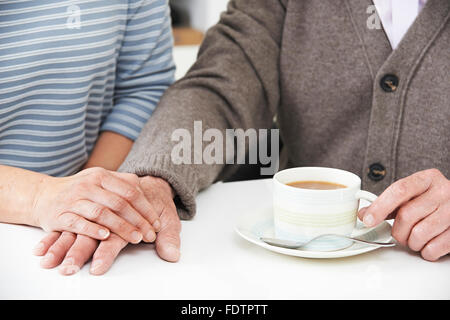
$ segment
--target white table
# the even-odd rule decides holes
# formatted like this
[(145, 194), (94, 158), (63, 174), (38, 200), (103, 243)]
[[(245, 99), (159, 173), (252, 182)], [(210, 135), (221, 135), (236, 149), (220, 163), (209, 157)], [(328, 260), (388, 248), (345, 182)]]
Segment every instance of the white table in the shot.
[(320, 260), (297, 258), (274, 253), (249, 243), (238, 236), (233, 230), (236, 218), (246, 212), (271, 205), (271, 180), (252, 181), (215, 184), (198, 196), (198, 213), (194, 220), (183, 222), (181, 260), (177, 263), (168, 263), (159, 259), (151, 245), (141, 245), (129, 246), (122, 252), (109, 272), (103, 276), (91, 276), (87, 265), (75, 276), (66, 277), (59, 275), (57, 269), (45, 270), (39, 267), (39, 258), (32, 255), (31, 250), (44, 234), (40, 229), (0, 224), (0, 299), (10, 298), (131, 299), (345, 299), (450, 299), (450, 256), (434, 263), (422, 260), (417, 254), (399, 247), (376, 250), (362, 255), (340, 259)]

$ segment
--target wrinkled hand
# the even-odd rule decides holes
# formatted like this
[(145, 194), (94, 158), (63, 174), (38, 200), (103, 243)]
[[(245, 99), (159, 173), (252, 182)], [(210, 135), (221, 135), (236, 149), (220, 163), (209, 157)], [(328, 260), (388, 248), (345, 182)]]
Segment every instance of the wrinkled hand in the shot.
[[(53, 232), (44, 238), (35, 249), (34, 253), (37, 255), (45, 255), (40, 264), (46, 268), (52, 268), (61, 264), (59, 271), (65, 275), (70, 275), (76, 273), (92, 256), (92, 262), (90, 270), (91, 274), (100, 275), (107, 272), (122, 249), (127, 245), (126, 241), (114, 234), (107, 239), (100, 242), (88, 237), (67, 232)], [(175, 262), (179, 260), (180, 254), (180, 239), (181, 225), (173, 199), (173, 192), (171, 187), (165, 180), (154, 177), (143, 177), (138, 180), (139, 185), (145, 196), (151, 203), (153, 207), (159, 216), (161, 224), (161, 228), (156, 239), (156, 250), (159, 256), (163, 259), (170, 262)], [(133, 177), (126, 174), (118, 174), (122, 178), (126, 180), (130, 183), (136, 183)]]
[(130, 181), (139, 177), (132, 175), (128, 175), (128, 180), (122, 179), (114, 172), (99, 168), (91, 168), (69, 177), (62, 178), (46, 177), (42, 180), (38, 193), (35, 198), (32, 215), (34, 224), (41, 227), (46, 231), (67, 231), (88, 236), (92, 238), (102, 240), (108, 238), (111, 231), (128, 241), (134, 243), (138, 243), (143, 239), (148, 242), (153, 242), (160, 227), (159, 217), (145, 197), (142, 191)]
[(388, 188), (368, 207), (361, 210), (358, 214), (359, 218), (368, 226), (374, 226), (388, 218), (395, 218), (392, 230), (392, 236), (401, 244), (406, 246), (415, 251), (420, 251), (423, 258), (430, 261), (435, 261), (450, 252), (450, 182), (437, 168), (418, 172), (408, 177), (397, 181)]

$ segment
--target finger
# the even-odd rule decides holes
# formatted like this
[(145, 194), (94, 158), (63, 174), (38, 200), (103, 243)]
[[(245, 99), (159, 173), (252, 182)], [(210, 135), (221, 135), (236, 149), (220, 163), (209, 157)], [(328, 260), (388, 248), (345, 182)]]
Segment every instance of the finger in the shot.
[[(160, 231), (161, 225), (159, 218), (159, 215), (154, 209), (142, 191), (139, 187), (135, 187), (138, 192), (138, 194), (135, 199), (125, 198), (139, 212), (146, 220), (150, 222), (156, 232)], [(112, 172), (112, 175), (116, 177), (119, 181), (124, 181), (130, 184), (130, 186), (139, 186), (139, 179), (135, 174), (126, 173)], [(105, 185), (104, 188), (108, 190), (114, 192), (118, 193), (109, 188)]]
[(450, 229), (448, 229), (439, 235), (425, 245), (421, 252), (422, 257), (426, 260), (431, 261), (437, 261), (441, 257), (445, 255), (450, 253)]
[(367, 210), (367, 207), (363, 207), (365, 208), (361, 208), (358, 212), (357, 215), (360, 220), (362, 221), (365, 214)]
[(110, 238), (101, 242), (94, 254), (90, 270), (90, 273), (94, 275), (101, 275), (107, 272), (120, 252), (128, 243), (115, 234), (111, 234)]
[(60, 236), (51, 246), (48, 250), (46, 254), (42, 259), (40, 265), (44, 268), (53, 268), (60, 264), (64, 258), (67, 252), (75, 241), (76, 235), (70, 232), (63, 232)]
[(169, 208), (164, 211), (161, 216), (162, 228), (157, 237), (156, 242), (156, 250), (159, 256), (163, 259), (170, 262), (177, 262), (180, 258), (180, 240), (181, 224), (177, 213), (175, 208)]
[[(358, 215), (357, 213), (359, 219), (362, 221), (365, 215), (368, 208), (366, 207), (359, 209)], [(388, 215), (385, 219), (386, 220), (395, 219), (397, 212), (397, 210), (395, 210), (395, 211)]]
[(91, 221), (95, 222), (107, 228), (112, 232), (118, 235), (128, 242), (135, 243), (139, 243), (142, 239), (142, 235), (134, 226), (129, 223), (124, 219), (114, 213), (106, 207), (97, 203), (87, 200), (81, 200), (77, 201), (71, 209), (72, 212), (84, 217)]
[(408, 245), (412, 250), (417, 251), (421, 251), (426, 244), (431, 240), (445, 231), (450, 227), (450, 202), (441, 206), (434, 212), (418, 223), (414, 226), (408, 239)]
[(95, 223), (91, 222), (76, 214), (71, 212), (67, 212), (58, 216), (57, 226), (58, 230), (63, 231), (67, 231), (88, 236), (95, 239), (102, 240), (107, 239), (110, 234), (109, 230)]
[(111, 174), (118, 178), (128, 182), (130, 184), (134, 186), (139, 186), (139, 177), (135, 174), (130, 173), (122, 172), (111, 171)]
[(399, 208), (393, 225), (392, 231), (392, 235), (399, 243), (403, 245), (407, 245), (407, 241), (414, 226), (421, 220), (430, 215), (437, 209), (439, 205), (436, 200), (432, 192), (426, 192), (420, 196), (410, 201)]
[(78, 235), (75, 241), (67, 253), (60, 267), (59, 268), (59, 272), (63, 275), (71, 275), (77, 273), (87, 261), (91, 258), (95, 251), (98, 245), (98, 241), (94, 239), (87, 237), (83, 235)]
[(47, 253), (48, 249), (55, 243), (60, 236), (62, 234), (59, 232), (52, 232), (47, 235), (35, 246), (33, 250), (33, 254), (38, 256), (42, 256)]
[(384, 191), (367, 209), (363, 218), (363, 223), (370, 227), (376, 225), (381, 222), (403, 204), (426, 191), (430, 188), (433, 181), (434, 174), (429, 173), (432, 171), (428, 170), (416, 173), (403, 179), (398, 180)]
[(155, 211), (153, 207), (142, 192), (139, 194), (141, 195), (137, 200), (133, 202), (133, 207), (139, 212), (140, 212), (145, 219), (150, 222), (155, 232), (159, 232), (161, 228), (161, 223), (159, 218), (159, 214)]
[(105, 189), (110, 191), (120, 196), (130, 202), (135, 201), (140, 195), (138, 188), (134, 185), (128, 182), (128, 179), (121, 179), (118, 175), (111, 173), (113, 172), (108, 172), (108, 174), (104, 175), (101, 180), (101, 186)]
[(91, 195), (89, 196), (89, 200), (100, 204), (107, 207), (113, 211), (134, 226), (137, 227), (143, 237), (146, 241), (151, 242), (157, 237), (154, 230), (150, 223), (139, 214), (127, 201), (116, 194), (107, 190), (103, 189), (99, 187), (93, 187)]

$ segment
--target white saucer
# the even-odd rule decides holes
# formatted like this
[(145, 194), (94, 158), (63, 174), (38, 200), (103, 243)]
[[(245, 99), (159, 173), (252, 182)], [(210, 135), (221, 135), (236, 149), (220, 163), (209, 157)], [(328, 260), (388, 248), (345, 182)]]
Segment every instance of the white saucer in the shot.
[[(261, 237), (274, 237), (273, 216), (271, 207), (241, 216), (236, 225), (235, 230), (239, 235), (248, 241), (269, 250), (283, 254), (300, 257), (309, 258), (339, 258), (357, 255), (378, 249), (380, 247), (371, 246), (366, 244), (354, 243), (350, 246), (344, 249), (335, 251), (319, 251), (295, 249), (288, 249), (270, 245), (260, 240)], [(393, 241), (391, 234), (391, 224), (385, 221), (374, 228), (366, 228), (359, 220), (357, 226), (351, 236), (358, 237), (364, 240), (382, 242), (389, 242)]]

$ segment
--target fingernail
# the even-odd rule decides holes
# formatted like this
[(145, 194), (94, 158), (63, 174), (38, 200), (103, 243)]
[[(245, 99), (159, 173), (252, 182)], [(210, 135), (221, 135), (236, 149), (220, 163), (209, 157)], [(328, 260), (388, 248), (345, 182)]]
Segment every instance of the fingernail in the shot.
[(138, 243), (142, 241), (143, 237), (143, 236), (140, 232), (134, 231), (133, 231), (131, 235), (132, 238), (134, 243)]
[(80, 270), (79, 266), (75, 265), (73, 265), (73, 262), (67, 262), (67, 264), (66, 261), (60, 266), (59, 270), (61, 274), (66, 275), (72, 275), (76, 273)]
[(153, 227), (154, 227), (156, 231), (160, 231), (161, 225), (160, 221), (158, 220), (157, 220), (153, 223)]
[(367, 226), (372, 226), (374, 223), (374, 219), (373, 215), (369, 214), (366, 214), (363, 219), (363, 223)]
[(50, 253), (48, 253), (43, 257), (41, 261), (41, 265), (45, 266), (51, 263), (54, 259), (54, 254), (49, 252)]
[(34, 247), (33, 252), (33, 254), (36, 255), (41, 255), (42, 253), (43, 248), (44, 250), (44, 243), (40, 242)]
[(74, 265), (74, 258), (70, 257), (71, 258), (66, 258), (61, 265), (63, 266), (67, 266)]
[(177, 246), (176, 246), (172, 244), (168, 244), (165, 248), (165, 254), (166, 256), (164, 257), (167, 261), (174, 262), (178, 261), (180, 256), (180, 251)]
[(109, 237), (110, 233), (109, 231), (104, 229), (100, 229), (98, 232), (99, 236), (103, 239), (105, 239)]
[(101, 260), (96, 260), (92, 262), (91, 267), (90, 269), (91, 273), (96, 273), (96, 271), (98, 271), (102, 266), (103, 265), (103, 261)]
[(147, 240), (151, 242), (155, 241), (156, 239), (156, 235), (154, 231), (150, 230), (151, 231), (147, 232), (146, 237)]

